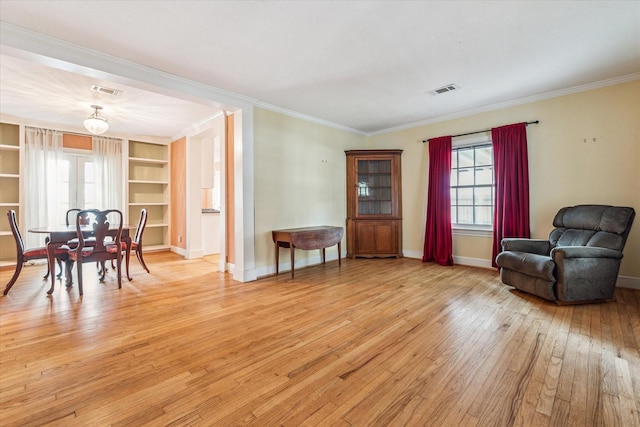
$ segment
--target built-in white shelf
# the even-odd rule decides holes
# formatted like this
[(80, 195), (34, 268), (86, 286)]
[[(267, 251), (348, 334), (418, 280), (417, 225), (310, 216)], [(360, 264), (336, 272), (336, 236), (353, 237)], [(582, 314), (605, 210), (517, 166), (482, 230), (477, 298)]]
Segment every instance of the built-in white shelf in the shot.
[(170, 161), (169, 145), (129, 140), (128, 173), (128, 206), (129, 220), (134, 221), (138, 218), (139, 210), (147, 207), (148, 213), (147, 229), (143, 238), (145, 250), (165, 250), (170, 248), (170, 196), (169, 191)]
[(129, 162), (145, 163), (162, 164), (168, 164), (168, 160), (162, 160), (147, 158), (129, 157)]
[(129, 180), (128, 182), (131, 184), (154, 184), (167, 185), (170, 183), (167, 181), (163, 181), (145, 180)]

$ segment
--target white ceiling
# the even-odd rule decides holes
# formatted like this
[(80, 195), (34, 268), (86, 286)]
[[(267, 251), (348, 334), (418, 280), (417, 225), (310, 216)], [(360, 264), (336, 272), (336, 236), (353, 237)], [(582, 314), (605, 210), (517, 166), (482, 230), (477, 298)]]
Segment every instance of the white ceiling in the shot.
[[(99, 114), (108, 119), (110, 130), (106, 135), (115, 134), (135, 136), (171, 137), (194, 124), (202, 122), (220, 112), (217, 108), (143, 90), (129, 86), (62, 70), (37, 63), (0, 54), (0, 112), (18, 118), (27, 118), (32, 121), (64, 125), (66, 130), (83, 131), (82, 121), (92, 113), (91, 104), (103, 107)], [(89, 90), (93, 84), (123, 91), (120, 95), (115, 96)]]
[[(258, 105), (314, 118), (367, 134), (448, 117), (618, 79), (640, 78), (640, 1), (114, 1), (0, 1), (1, 24), (9, 23), (65, 42), (244, 97), (255, 99)], [(9, 56), (4, 48), (0, 66), (0, 113), (73, 125), (89, 114), (88, 104), (101, 104), (114, 132), (170, 137), (190, 125), (220, 112), (211, 103), (179, 99), (109, 81), (56, 69)], [(121, 97), (97, 98), (87, 88), (94, 83), (123, 90)], [(461, 89), (435, 97), (426, 93), (453, 82)]]

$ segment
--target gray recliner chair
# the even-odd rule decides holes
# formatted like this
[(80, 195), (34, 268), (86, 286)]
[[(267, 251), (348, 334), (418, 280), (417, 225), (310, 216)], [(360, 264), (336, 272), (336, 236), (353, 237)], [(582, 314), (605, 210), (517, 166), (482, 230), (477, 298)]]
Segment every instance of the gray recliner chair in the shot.
[(579, 205), (572, 207), (563, 207), (556, 215), (553, 222), (555, 229), (551, 232), (548, 240), (506, 238), (501, 241), (502, 251), (496, 258), (502, 282), (515, 288), (557, 303), (575, 303), (598, 302), (612, 300), (623, 253), (622, 252), (634, 219), (635, 213), (634, 208), (599, 205)]

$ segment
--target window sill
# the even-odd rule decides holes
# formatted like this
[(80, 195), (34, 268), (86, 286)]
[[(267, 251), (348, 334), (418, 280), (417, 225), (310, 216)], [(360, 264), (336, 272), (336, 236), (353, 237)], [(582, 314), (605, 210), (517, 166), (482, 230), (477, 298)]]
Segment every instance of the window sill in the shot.
[(462, 225), (458, 225), (454, 224), (452, 227), (452, 234), (455, 235), (471, 236), (478, 237), (493, 237), (493, 230), (491, 226), (484, 226)]

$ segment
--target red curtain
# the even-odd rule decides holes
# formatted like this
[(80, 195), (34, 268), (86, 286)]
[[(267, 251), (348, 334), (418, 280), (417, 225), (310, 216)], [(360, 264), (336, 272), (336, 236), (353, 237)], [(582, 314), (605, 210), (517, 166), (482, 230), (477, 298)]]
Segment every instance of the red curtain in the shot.
[(429, 176), (427, 210), (423, 257), (422, 262), (433, 261), (442, 265), (453, 265), (452, 248), (451, 215), (450, 190), (450, 183), (452, 152), (452, 136), (429, 139)]
[(494, 166), (496, 186), (494, 220), (493, 229), (493, 243), (492, 266), (497, 267), (495, 259), (501, 250), (501, 239), (511, 237), (530, 238), (528, 160), (526, 130), (526, 123), (519, 123), (491, 129), (494, 158)]

